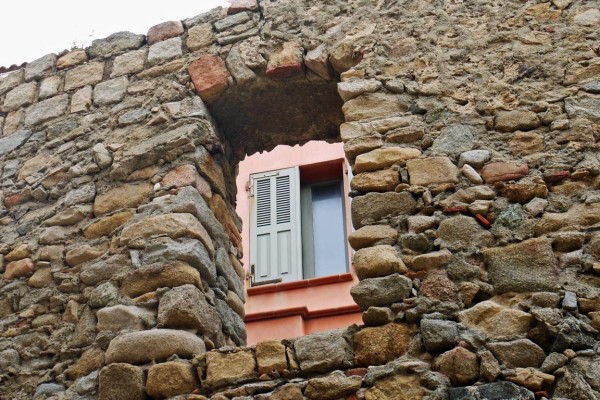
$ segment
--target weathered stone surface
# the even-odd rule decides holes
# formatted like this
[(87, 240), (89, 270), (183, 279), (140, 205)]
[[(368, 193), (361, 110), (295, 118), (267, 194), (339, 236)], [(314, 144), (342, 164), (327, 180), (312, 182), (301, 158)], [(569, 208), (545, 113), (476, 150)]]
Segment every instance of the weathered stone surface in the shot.
[(212, 55), (206, 55), (199, 58), (190, 64), (188, 68), (188, 72), (193, 82), (197, 92), (204, 101), (210, 102), (217, 99), (227, 88), (228, 86), (229, 73), (225, 64), (220, 57)]
[(330, 68), (328, 60), (328, 54), (327, 49), (325, 44), (321, 44), (315, 48), (307, 52), (307, 53), (304, 57), (304, 62), (307, 68), (322, 78), (327, 80), (331, 79), (331, 75)]
[(241, 12), (248, 11), (254, 12), (259, 10), (258, 4), (256, 0), (232, 0), (227, 10), (227, 15), (233, 15)]
[(482, 168), (485, 163), (490, 160), (490, 152), (487, 150), (471, 150), (465, 152), (460, 155), (459, 160), (458, 166), (460, 167), (466, 164), (471, 166), (476, 169)]
[(87, 285), (95, 285), (105, 280), (108, 280), (115, 276), (128, 272), (132, 267), (129, 257), (119, 254), (117, 254), (107, 259), (98, 261), (84, 266), (81, 271), (80, 276), (81, 281)]
[(175, 287), (188, 284), (201, 287), (199, 272), (186, 263), (178, 261), (174, 261), (168, 263), (155, 265), (135, 270), (126, 275), (121, 286), (121, 291), (125, 296), (133, 297), (156, 290), (161, 287)]
[(119, 292), (117, 287), (111, 282), (104, 282), (90, 291), (88, 303), (91, 307), (98, 308), (104, 307), (110, 304), (114, 304), (119, 296)]
[(209, 199), (212, 195), (210, 184), (203, 178), (199, 174), (195, 166), (190, 164), (186, 164), (178, 167), (171, 171), (163, 178), (162, 183), (165, 187), (178, 187), (191, 186), (195, 187), (198, 191), (205, 199)]
[(33, 133), (29, 130), (21, 130), (10, 135), (0, 138), (0, 157), (16, 149), (25, 143)]
[(366, 153), (379, 148), (383, 145), (383, 141), (381, 135), (377, 134), (372, 134), (348, 139), (344, 144), (344, 151), (347, 158), (351, 160), (356, 158), (360, 154)]
[(491, 300), (487, 300), (479, 303), (472, 307), (463, 311), (459, 312), (458, 316), (461, 323), (471, 329), (481, 331), (487, 336), (491, 338), (500, 338), (513, 335), (525, 334), (531, 327), (534, 321), (534, 317), (526, 312), (516, 309), (505, 307)]
[(221, 320), (216, 309), (208, 304), (203, 293), (195, 286), (191, 284), (187, 284), (181, 286), (175, 287), (166, 293), (161, 297), (158, 309), (158, 326), (162, 327), (178, 329), (192, 329), (205, 336), (215, 343), (220, 343), (221, 327)]
[(58, 58), (56, 65), (56, 68), (59, 70), (68, 68), (84, 63), (89, 59), (85, 50), (73, 50)]
[(155, 263), (162, 264), (166, 260), (180, 260), (190, 265), (200, 272), (202, 278), (210, 285), (215, 285), (217, 272), (216, 267), (210, 258), (209, 254), (200, 241), (193, 239), (184, 238), (176, 240), (166, 237), (160, 237), (155, 239), (151, 239), (145, 244), (147, 245), (143, 260), (146, 263)]
[[(535, 396), (534, 393), (513, 383), (504, 381), (485, 384), (480, 386), (475, 386), (460, 388), (450, 388), (449, 394), (451, 400), (469, 399), (492, 400), (500, 400), (504, 399), (519, 400), (534, 400)], [(476, 393), (474, 395), (470, 393)]]
[(371, 366), (384, 364), (397, 358), (405, 354), (408, 348), (409, 342), (416, 330), (416, 326), (392, 323), (381, 327), (374, 327), (364, 328), (355, 334), (354, 339), (354, 361), (356, 366)]
[(137, 50), (125, 53), (116, 57), (113, 61), (112, 71), (110, 76), (113, 77), (136, 73), (141, 71), (144, 69), (144, 65), (146, 58), (147, 52), (146, 48)]
[(85, 306), (83, 311), (75, 328), (74, 334), (71, 339), (71, 345), (76, 348), (82, 348), (91, 345), (94, 341), (97, 332), (96, 329), (97, 320), (95, 315), (93, 311), (89, 306)]
[(92, 58), (101, 57), (108, 57), (112, 55), (117, 54), (126, 50), (131, 50), (139, 48), (144, 43), (145, 39), (144, 35), (140, 35), (129, 32), (117, 32), (103, 39), (98, 39), (93, 41), (91, 46), (88, 51)]
[(472, 149), (477, 133), (474, 128), (468, 125), (454, 124), (443, 129), (438, 137), (434, 141), (431, 150), (436, 153), (450, 155), (457, 155)]
[(391, 192), (393, 193), (370, 193), (353, 199), (352, 208), (352, 221), (355, 228), (358, 229), (365, 225), (365, 221), (378, 221), (387, 216), (395, 216), (405, 214), (412, 214), (416, 207), (416, 202), (410, 193), (405, 192), (399, 193)]
[(52, 76), (43, 80), (40, 84), (39, 93), (38, 95), (39, 99), (43, 99), (57, 95), (59, 93), (62, 82), (61, 77), (57, 76)]
[(326, 332), (313, 334), (301, 337), (294, 341), (294, 347), (301, 371), (312, 372), (325, 372), (350, 366), (352, 362), (352, 357), (349, 345), (346, 339), (344, 330), (335, 330)]
[(99, 62), (95, 62), (80, 66), (68, 71), (65, 75), (65, 83), (64, 90), (67, 91), (83, 87), (87, 85), (93, 85), (101, 81), (102, 81), (104, 70), (104, 63)]
[(26, 243), (21, 243), (14, 248), (7, 254), (5, 255), (4, 260), (9, 262), (23, 259), (29, 256), (29, 245)]
[(431, 271), (423, 281), (420, 289), (419, 294), (428, 298), (441, 301), (447, 301), (458, 302), (458, 291), (454, 283), (449, 278), (445, 270), (441, 270), (437, 270)]
[(337, 89), (340, 96), (345, 102), (360, 95), (364, 93), (370, 93), (375, 92), (381, 89), (382, 85), (380, 81), (373, 79), (357, 79), (353, 80), (345, 81), (337, 83)]
[(502, 191), (502, 195), (510, 200), (509, 201), (523, 204), (528, 202), (535, 198), (546, 198), (548, 195), (548, 187), (543, 183), (515, 183), (513, 184), (506, 184)]
[(600, 101), (597, 96), (585, 95), (586, 96), (574, 97), (569, 97), (565, 99), (565, 110), (570, 118), (587, 118), (595, 122), (600, 121)]
[(528, 339), (520, 339), (509, 342), (500, 342), (488, 343), (487, 346), (489, 349), (500, 362), (508, 368), (518, 368), (533, 367), (537, 368), (541, 366), (546, 356), (543, 349)]
[(97, 311), (98, 324), (96, 328), (100, 331), (104, 331), (119, 332), (123, 330), (128, 330), (139, 331), (143, 330), (148, 326), (152, 326), (155, 320), (154, 313), (146, 309), (134, 306), (117, 305), (115, 306), (103, 308)]
[(122, 101), (125, 96), (127, 88), (129, 82), (126, 76), (120, 77), (100, 83), (94, 87), (93, 96), (93, 100), (95, 105), (104, 106)]
[(28, 108), (25, 114), (25, 124), (29, 126), (35, 126), (63, 115), (66, 111), (68, 103), (68, 94), (63, 94), (37, 103)]
[(397, 96), (380, 93), (364, 94), (348, 101), (344, 105), (342, 109), (345, 116), (346, 122), (362, 120), (369, 120), (378, 119), (395, 116), (406, 111), (409, 107), (408, 104), (400, 100)]
[(373, 171), (391, 166), (395, 164), (403, 165), (408, 160), (418, 158), (422, 153), (418, 150), (413, 148), (393, 147), (388, 147), (384, 148), (378, 149), (356, 156), (353, 172), (357, 173)]
[(56, 60), (57, 58), (55, 54), (48, 54), (31, 62), (26, 65), (25, 72), (25, 80), (28, 81), (42, 77), (48, 75), (53, 72), (56, 65)]
[(483, 253), (487, 271), (496, 293), (517, 292), (546, 291), (554, 290), (557, 284), (556, 263), (550, 240), (545, 238), (530, 239), (523, 242), (502, 247), (484, 249)]
[(11, 280), (29, 276), (34, 273), (34, 264), (30, 258), (25, 258), (20, 260), (10, 262), (5, 266), (5, 270), (3, 276), (4, 280)]
[(84, 229), (84, 237), (87, 239), (94, 239), (109, 236), (114, 231), (125, 224), (133, 217), (134, 213), (133, 211), (124, 211), (122, 212), (118, 212), (109, 216), (101, 218), (94, 222)]
[(47, 286), (53, 283), (53, 277), (51, 268), (37, 268), (31, 277), (27, 281), (28, 286), (35, 288), (42, 288)]
[(197, 239), (201, 241), (212, 257), (214, 254), (214, 246), (208, 233), (202, 225), (192, 214), (182, 213), (171, 213), (147, 218), (134, 224), (129, 225), (123, 229), (120, 239), (120, 244), (126, 244), (133, 240), (143, 238), (159, 235), (167, 235), (174, 239), (182, 237), (188, 237)]
[(345, 396), (353, 394), (361, 387), (362, 379), (360, 376), (346, 376), (342, 373), (333, 373), (326, 377), (310, 379), (304, 393), (308, 398), (316, 400), (324, 400), (342, 398)]
[(303, 74), (303, 54), (304, 52), (301, 46), (295, 42), (284, 42), (281, 49), (270, 56), (265, 73), (268, 78), (275, 79), (284, 79)]
[(399, 257), (397, 252), (392, 246), (386, 245), (380, 245), (358, 250), (354, 255), (352, 260), (357, 276), (360, 280), (390, 275), (396, 273), (403, 273), (407, 272), (407, 268)]
[(555, 377), (552, 375), (543, 373), (532, 368), (515, 368), (515, 375), (512, 375), (506, 378), (509, 381), (520, 385), (536, 392), (541, 391), (545, 383), (550, 384), (554, 383)]
[(481, 227), (474, 218), (460, 215), (443, 220), (440, 224), (438, 230), (438, 235), (441, 248), (447, 248), (451, 250), (470, 249), (477, 247), (491, 246), (494, 242), (493, 235)]
[(583, 227), (589, 226), (600, 222), (600, 203), (595, 203), (591, 204), (574, 204), (567, 212), (561, 213), (554, 213), (548, 212), (544, 214), (538, 223), (535, 229), (536, 235), (540, 235), (551, 232), (561, 230), (577, 230)]
[(188, 332), (168, 329), (154, 329), (152, 330), (127, 333), (121, 334), (111, 341), (106, 353), (106, 361), (108, 364), (124, 362), (131, 363), (138, 363), (154, 361), (163, 361), (175, 354), (184, 358), (190, 358), (196, 355), (202, 355), (205, 351), (205, 346), (203, 340), (195, 335)]
[(441, 267), (447, 264), (450, 260), (452, 256), (452, 253), (446, 249), (443, 250), (429, 253), (417, 256), (413, 258), (410, 262), (409, 267), (413, 270), (419, 271), (426, 270), (433, 270)]
[(178, 395), (192, 393), (199, 385), (198, 378), (192, 365), (183, 362), (173, 361), (154, 365), (149, 368), (148, 373), (146, 387), (146, 391), (152, 398), (157, 399), (170, 398)]
[(76, 113), (85, 112), (89, 111), (92, 105), (92, 99), (93, 93), (92, 86), (88, 85), (78, 90), (72, 95), (70, 113)]
[(102, 368), (99, 379), (99, 400), (112, 400), (116, 399), (127, 400), (146, 400), (146, 395), (144, 388), (145, 384), (144, 371), (141, 367), (139, 367), (124, 363), (115, 363)]
[(152, 185), (147, 183), (140, 184), (128, 184), (116, 187), (103, 194), (96, 196), (94, 203), (94, 215), (99, 216), (124, 208), (134, 208), (143, 203), (147, 200), (152, 192)]
[(229, 353), (222, 353), (217, 351), (213, 351), (206, 354), (207, 369), (206, 376), (206, 383), (212, 387), (219, 387), (232, 384), (242, 383), (256, 378), (257, 376), (255, 371), (256, 363), (254, 356), (250, 351), (240, 351)]
[(29, 181), (33, 180), (27, 178), (40, 178), (37, 175), (52, 169), (60, 165), (61, 163), (61, 159), (55, 156), (46, 154), (41, 154), (28, 160), (23, 164), (19, 171), (18, 180), (24, 180), (28, 179)]
[(543, 151), (544, 147), (544, 140), (543, 136), (537, 133), (533, 132), (523, 132), (517, 131), (514, 136), (510, 143), (511, 151), (514, 156), (524, 156), (532, 154)]
[(104, 364), (104, 353), (101, 349), (97, 348), (92, 348), (85, 351), (79, 359), (71, 366), (65, 371), (65, 375), (66, 375), (68, 379), (73, 380), (83, 377), (96, 370), (101, 368)]
[(167, 21), (154, 26), (149, 29), (147, 33), (147, 43), (151, 45), (157, 42), (161, 41), (181, 35), (184, 31), (183, 24), (179, 21)]
[(422, 319), (420, 326), (420, 331), (423, 338), (423, 343), (427, 351), (434, 352), (443, 351), (453, 347), (456, 343), (458, 339), (458, 329), (457, 324), (453, 321), (430, 319)]
[(477, 355), (462, 347), (457, 347), (442, 354), (434, 360), (434, 368), (448, 377), (453, 385), (465, 385), (473, 382), (479, 377), (479, 363)]
[(190, 50), (195, 51), (203, 48), (208, 47), (212, 44), (214, 40), (214, 36), (212, 26), (209, 22), (204, 24), (198, 25), (189, 28), (188, 33), (188, 37), (186, 43), (186, 45)]
[(153, 66), (158, 65), (182, 56), (182, 41), (180, 37), (172, 37), (172, 38), (161, 41), (150, 46), (148, 53), (147, 59), (148, 65)]
[(412, 281), (408, 278), (399, 274), (394, 274), (386, 277), (365, 279), (351, 288), (351, 294), (355, 302), (361, 309), (365, 310), (373, 306), (387, 306), (396, 303), (401, 302), (406, 298), (410, 296), (412, 287)]
[(259, 342), (256, 346), (256, 358), (258, 366), (258, 371), (259, 375), (265, 374), (272, 375), (276, 373), (281, 374), (284, 370), (288, 368), (288, 365), (286, 357), (286, 348), (280, 341), (274, 340)]
[(371, 172), (366, 172), (355, 175), (352, 179), (351, 184), (351, 189), (363, 192), (385, 192), (394, 190), (397, 185), (400, 184), (400, 172), (392, 168), (383, 170)]
[(522, 164), (512, 161), (500, 161), (498, 162), (493, 162), (484, 166), (481, 172), (481, 175), (485, 182), (489, 184), (503, 181), (518, 180), (526, 176), (529, 172), (529, 168), (527, 164)]
[(20, 108), (25, 107), (31, 104), (36, 100), (37, 88), (37, 84), (34, 82), (29, 82), (18, 86), (6, 94), (2, 107), (2, 111), (7, 112), (14, 111)]
[(508, 132), (512, 132), (518, 130), (530, 130), (539, 127), (542, 121), (538, 118), (537, 114), (531, 111), (525, 111), (517, 110), (515, 111), (502, 111), (498, 113), (495, 119), (495, 129), (499, 131)]
[(418, 377), (414, 375), (397, 375), (378, 380), (373, 387), (369, 388), (365, 393), (365, 400), (385, 400), (389, 399), (402, 400), (416, 400), (424, 398), (427, 394), (427, 390), (420, 381)]
[(410, 184), (425, 186), (432, 184), (449, 183), (458, 183), (458, 169), (448, 157), (431, 157), (429, 158), (408, 160), (406, 163), (410, 179)]
[(394, 243), (399, 235), (397, 230), (387, 225), (367, 225), (351, 233), (348, 238), (350, 246), (355, 250), (359, 250), (363, 248), (379, 244), (383, 245), (386, 244), (390, 245)]

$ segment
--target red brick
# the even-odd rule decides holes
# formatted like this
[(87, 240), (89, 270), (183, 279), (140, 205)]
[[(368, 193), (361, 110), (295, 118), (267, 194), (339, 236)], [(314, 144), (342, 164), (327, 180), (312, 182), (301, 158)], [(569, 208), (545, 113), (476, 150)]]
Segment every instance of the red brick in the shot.
[(214, 55), (205, 55), (190, 64), (188, 71), (193, 82), (197, 92), (203, 100), (209, 102), (218, 98), (228, 87), (230, 75), (223, 60), (219, 57)]
[(252, 12), (260, 10), (258, 4), (256, 0), (231, 0), (230, 6), (228, 9), (227, 14), (230, 15), (236, 14), (245, 11), (250, 11)]
[(286, 42), (278, 53), (274, 53), (270, 58), (267, 67), (266, 76), (272, 79), (284, 79), (299, 75), (303, 75), (303, 50), (296, 42)]
[(150, 28), (147, 34), (147, 41), (149, 45), (158, 42), (174, 37), (181, 35), (184, 31), (183, 26), (180, 21), (168, 21), (154, 26)]
[(449, 207), (446, 207), (443, 211), (444, 214), (451, 214), (458, 213), (467, 214), (468, 212), (468, 210), (466, 206), (453, 206)]
[(6, 265), (6, 269), (3, 276), (7, 280), (11, 280), (22, 277), (29, 276), (34, 272), (34, 265), (31, 259), (28, 258), (12, 262), (11, 262)]
[(475, 218), (484, 228), (489, 229), (491, 228), (491, 224), (484, 216), (480, 214), (476, 214), (475, 217)]

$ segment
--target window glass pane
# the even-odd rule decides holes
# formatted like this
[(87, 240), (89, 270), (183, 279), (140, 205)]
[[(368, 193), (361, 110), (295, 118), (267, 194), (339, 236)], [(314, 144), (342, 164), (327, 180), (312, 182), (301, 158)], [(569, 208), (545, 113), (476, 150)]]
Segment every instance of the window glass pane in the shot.
[(312, 186), (313, 233), (314, 241), (315, 277), (344, 273), (347, 271), (346, 262), (346, 239), (344, 233), (344, 221), (342, 197), (342, 191), (339, 182)]

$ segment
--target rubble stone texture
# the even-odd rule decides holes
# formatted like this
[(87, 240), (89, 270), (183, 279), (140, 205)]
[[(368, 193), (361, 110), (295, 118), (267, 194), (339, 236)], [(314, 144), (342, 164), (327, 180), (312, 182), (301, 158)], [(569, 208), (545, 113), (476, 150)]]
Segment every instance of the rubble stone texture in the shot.
[[(600, 399), (600, 65), (598, 52), (600, 9), (597, 3), (568, 0), (445, 2), (234, 0), (228, 9), (218, 9), (181, 21), (168, 21), (150, 28), (145, 36), (122, 31), (95, 41), (86, 49), (43, 56), (0, 79), (0, 395), (10, 399), (159, 399), (167, 397), (197, 399), (461, 399)], [(245, 347), (243, 269), (239, 219), (234, 213), (236, 164), (246, 156), (281, 144), (298, 145), (310, 140), (342, 141), (353, 174), (351, 214), (355, 231), (349, 236), (359, 280), (350, 293), (363, 311), (365, 325)]]

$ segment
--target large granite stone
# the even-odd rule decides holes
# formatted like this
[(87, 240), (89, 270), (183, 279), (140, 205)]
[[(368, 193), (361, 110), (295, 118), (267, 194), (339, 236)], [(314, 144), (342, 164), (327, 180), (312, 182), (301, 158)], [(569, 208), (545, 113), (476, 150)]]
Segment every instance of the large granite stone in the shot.
[(537, 238), (502, 247), (487, 248), (483, 250), (485, 265), (496, 293), (517, 292), (550, 291), (556, 289), (557, 281), (556, 260), (552, 249), (551, 240), (546, 238)]
[(406, 192), (397, 193), (395, 192), (387, 193), (369, 193), (363, 196), (355, 197), (352, 202), (351, 212), (352, 216), (352, 221), (355, 228), (358, 229), (365, 225), (369, 221), (378, 221), (385, 217), (412, 214), (416, 208), (416, 202), (410, 193)]
[(341, 369), (346, 368), (352, 365), (352, 356), (351, 349), (345, 335), (346, 330), (335, 330), (326, 332), (308, 335), (297, 339), (294, 343), (294, 347), (301, 370), (307, 372), (327, 372), (336, 369)]
[(145, 331), (125, 333), (118, 336), (111, 341), (106, 353), (106, 361), (108, 364), (124, 362), (134, 364), (154, 361), (157, 362), (163, 361), (174, 355), (184, 358), (191, 358), (196, 355), (201, 355), (205, 353), (205, 345), (203, 340), (197, 336), (191, 333), (183, 331), (167, 329), (155, 329)]

